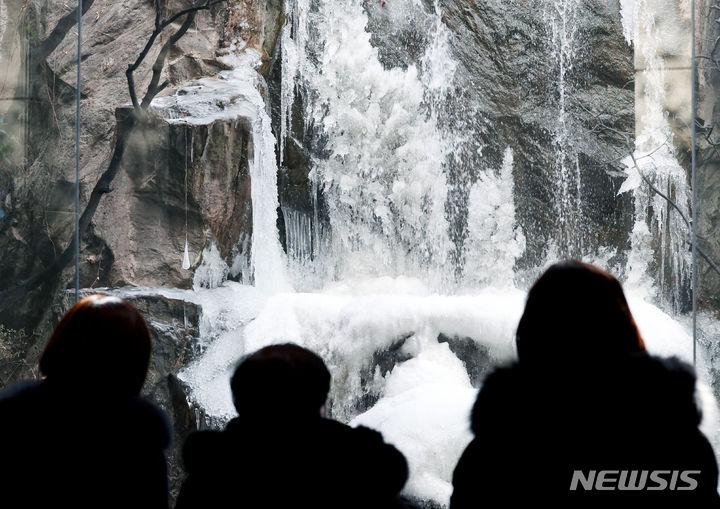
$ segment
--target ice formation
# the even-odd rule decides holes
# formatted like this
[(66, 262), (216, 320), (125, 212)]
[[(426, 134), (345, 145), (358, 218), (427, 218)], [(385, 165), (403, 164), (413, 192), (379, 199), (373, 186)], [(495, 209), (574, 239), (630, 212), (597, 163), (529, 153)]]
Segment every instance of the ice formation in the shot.
[(632, 44), (635, 37), (635, 6), (636, 0), (620, 0), (620, 6), (623, 28), (623, 33), (628, 44)]
[[(667, 0), (635, 0), (634, 4), (633, 21), (636, 68), (640, 69), (636, 78), (636, 137), (634, 154), (626, 159), (628, 177), (620, 189), (620, 193), (632, 191), (634, 196), (636, 223), (632, 236), (632, 263), (629, 267), (629, 281), (645, 281), (644, 292), (652, 294), (646, 272), (652, 259), (648, 250), (648, 233), (659, 240), (660, 251), (657, 287), (662, 290), (670, 289), (676, 308), (681, 300), (680, 293), (689, 280), (691, 268), (691, 256), (688, 248), (689, 226), (678, 212), (671, 207), (664, 197), (651, 189), (651, 185), (673, 199), (686, 218), (690, 218), (690, 188), (685, 170), (679, 163), (674, 142), (675, 132), (670, 123), (670, 110), (675, 121), (690, 125), (690, 100), (688, 64), (690, 51), (689, 20), (680, 3)], [(645, 232), (648, 214), (651, 213), (649, 231)], [(685, 67), (685, 70), (665, 69), (669, 66)]]
[(187, 235), (186, 236), (185, 245), (184, 249), (182, 267), (185, 270), (189, 270), (191, 266), (189, 252), (189, 248), (188, 244)]
[[(451, 78), (452, 60), (443, 41), (444, 26), (438, 22), (433, 43), (426, 51), (421, 70), (412, 64), (405, 69), (384, 67), (366, 29), (368, 18), (362, 0), (344, 0), (320, 2), (316, 11), (304, 0), (287, 3), (287, 15), (292, 19), (283, 32), (282, 139), (287, 135), (295, 89), (306, 90), (306, 124), (316, 130), (326, 143), (325, 156), (315, 158), (312, 179), (333, 199), (328, 201), (330, 226), (333, 232), (330, 257), (343, 277), (363, 272), (371, 276), (413, 274), (444, 265), (448, 252), (448, 227), (444, 209), (447, 192), (444, 164), (450, 147), (438, 126), (429, 97), (440, 97)], [(309, 38), (310, 28), (321, 37)]]
[(486, 174), (472, 186), (469, 197), (468, 238), (465, 245), (465, 270), (466, 284), (481, 286), (514, 286), (514, 269), (515, 263), (525, 250), (525, 236), (515, 221), (513, 166), (513, 151), (509, 146), (505, 151), (502, 167), (497, 174), (491, 172)]
[(253, 146), (252, 156), (249, 160), (250, 173), (252, 182), (251, 195), (253, 206), (253, 236), (251, 254), (255, 285), (277, 290), (288, 289), (284, 258), (276, 227), (278, 202), (277, 183), (277, 164), (275, 158), (275, 140), (271, 128), (271, 121), (265, 107), (265, 103), (259, 90), (260, 78), (256, 70), (260, 63), (260, 55), (254, 49), (233, 48), (225, 55), (218, 58), (231, 69), (218, 74), (217, 78), (204, 78), (172, 95), (155, 99), (151, 104), (152, 109), (159, 112), (169, 123), (192, 125), (205, 125), (218, 120), (233, 120), (244, 119), (250, 122)]
[(568, 111), (572, 90), (571, 78), (580, 42), (578, 35), (578, 12), (580, 5), (579, 0), (553, 0), (544, 3), (546, 23), (549, 25), (550, 41), (556, 76), (555, 83), (557, 99), (557, 119), (554, 132), (555, 158), (554, 165), (555, 197), (554, 201), (557, 217), (557, 232), (555, 236), (553, 248), (563, 257), (576, 257), (584, 254), (581, 243), (583, 223), (582, 218), (582, 198), (579, 159), (574, 149), (572, 118)]
[[(367, 30), (368, 14), (361, 0), (321, 0), (311, 7), (308, 0), (293, 0), (286, 3), (286, 23), (282, 35), (282, 69), (280, 154), (290, 138), (295, 93), (303, 94), (305, 127), (324, 140), (326, 151), (314, 155), (311, 179), (326, 194), (331, 233), (320, 247), (317, 216), (281, 207), (286, 229), (287, 258), (281, 253), (276, 230), (277, 186), (273, 136), (258, 87), (252, 51), (227, 56), (234, 64), (216, 80), (202, 80), (178, 94), (152, 103), (172, 122), (202, 123), (221, 118), (251, 119), (254, 145), (252, 267), (242, 267), (241, 256), (229, 268), (213, 244), (206, 248), (194, 278), (194, 290), (175, 295), (202, 305), (201, 332), (203, 355), (179, 375), (192, 387), (192, 399), (219, 424), (235, 415), (228, 385), (233, 367), (243, 355), (269, 344), (291, 341), (311, 348), (325, 359), (333, 375), (330, 409), (336, 419), (377, 428), (408, 457), (411, 474), (405, 494), (446, 505), (451, 493), (451, 470), (469, 439), (469, 414), (476, 392), (461, 356), (442, 337), (463, 338), (487, 353), (489, 363), (505, 362), (514, 359), (514, 331), (524, 306), (525, 292), (513, 284), (515, 262), (524, 250), (525, 234), (517, 228), (513, 203), (513, 151), (506, 149), (502, 166), (484, 174), (470, 190), (466, 259), (472, 276), (461, 289), (447, 284), (448, 224), (445, 212), (448, 189), (446, 170), (455, 147), (437, 119), (437, 109), (450, 88), (455, 70), (437, 5), (401, 0), (389, 4), (387, 16), (401, 24), (407, 9), (423, 10), (434, 28), (419, 66), (385, 68)], [(671, 184), (681, 198), (687, 193), (673, 150), (665, 110), (663, 52), (652, 13), (663, 8), (661, 0), (622, 1), (621, 6), (625, 36), (635, 44), (647, 76), (635, 157), (642, 172), (655, 181)], [(673, 317), (651, 303), (657, 292), (647, 269), (651, 257), (650, 240), (656, 235), (678, 235), (681, 225), (674, 223), (669, 231), (662, 230), (667, 218), (644, 185), (635, 165), (628, 161), (628, 179), (621, 190), (635, 193), (636, 217), (625, 280), (631, 307), (651, 353), (692, 358), (692, 340), (683, 317)], [(581, 200), (577, 162), (570, 143), (564, 98), (571, 90), (565, 76), (573, 62), (576, 41), (573, 23), (577, 1), (547, 0), (548, 21), (558, 63), (559, 121), (554, 135), (564, 218), (573, 218)], [(704, 407), (703, 429), (718, 444), (718, 411), (710, 391), (703, 385), (698, 392)], [(680, 275), (688, 268), (681, 238), (672, 237), (666, 258)], [(225, 281), (229, 272), (249, 271), (254, 277), (255, 287)], [(292, 291), (287, 279), (286, 262), (295, 267), (293, 283), (302, 291)], [(651, 202), (657, 215), (649, 227), (643, 218)], [(313, 285), (297, 277), (297, 272), (314, 273)], [(708, 369), (701, 358), (698, 370), (705, 375)], [(381, 361), (391, 354), (391, 367)]]

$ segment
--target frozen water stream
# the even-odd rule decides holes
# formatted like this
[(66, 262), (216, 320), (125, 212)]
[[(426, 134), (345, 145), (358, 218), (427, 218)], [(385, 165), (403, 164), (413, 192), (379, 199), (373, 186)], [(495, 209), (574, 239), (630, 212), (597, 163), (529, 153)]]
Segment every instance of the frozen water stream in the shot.
[[(450, 497), (452, 469), (470, 437), (469, 414), (478, 386), (477, 357), (487, 366), (514, 359), (514, 332), (524, 304), (525, 290), (516, 288), (515, 265), (525, 249), (526, 237), (515, 218), (512, 147), (505, 150), (502, 166), (483, 174), (468, 191), (465, 280), (456, 285), (450, 259), (447, 173), (460, 139), (442, 128), (437, 116), (456, 73), (439, 7), (410, 0), (389, 1), (387, 18), (398, 26), (417, 20), (432, 28), (418, 64), (388, 68), (382, 64), (368, 32), (367, 6), (360, 0), (295, 0), (286, 2), (286, 23), (282, 36), (281, 146), (287, 140), (296, 93), (304, 96), (304, 124), (324, 148), (313, 155), (312, 184), (325, 193), (330, 234), (320, 254), (310, 246), (320, 227), (317, 218), (283, 207), (288, 255), (282, 253), (276, 227), (278, 204), (274, 137), (259, 88), (254, 52), (232, 53), (224, 58), (235, 67), (215, 80), (201, 80), (179, 94), (152, 103), (174, 122), (205, 123), (217, 118), (248, 118), (253, 126), (254, 159), (251, 164), (253, 213), (252, 257), (255, 286), (225, 281), (230, 270), (212, 245), (205, 252), (192, 291), (163, 291), (202, 306), (200, 332), (205, 354), (179, 375), (193, 390), (191, 397), (209, 415), (222, 422), (234, 416), (228, 378), (241, 356), (268, 344), (291, 341), (309, 347), (324, 357), (333, 375), (330, 409), (333, 418), (377, 428), (408, 457), (411, 471), (406, 494), (445, 505)], [(646, 67), (642, 122), (636, 144), (638, 168), (628, 160), (628, 178), (621, 191), (635, 196), (635, 224), (626, 272), (631, 307), (650, 352), (692, 360), (692, 344), (686, 317), (669, 315), (654, 304), (663, 281), (653, 281), (647, 271), (652, 258), (648, 237), (669, 236), (660, 259), (674, 265), (662, 273), (685, 277), (688, 266), (680, 225), (662, 215), (664, 209), (643, 185), (637, 169), (684, 197), (688, 191), (673, 149), (665, 110), (663, 52), (653, 15), (662, 8), (662, 0), (622, 1), (626, 37), (641, 50), (640, 62)], [(545, 0), (558, 67), (559, 117), (554, 139), (560, 201), (558, 251), (585, 254), (571, 236), (580, 202), (579, 167), (568, 138), (566, 95), (573, 93), (565, 75), (573, 64), (578, 35), (573, 26), (577, 0)], [(704, 429), (718, 445), (718, 413), (712, 396), (705, 386), (700, 393), (705, 409)], [(314, 272), (321, 284), (311, 291), (289, 267)], [(702, 377), (709, 373), (701, 355), (698, 371)], [(645, 220), (649, 206), (655, 214), (648, 225)]]
[[(515, 358), (513, 336), (524, 302), (524, 292), (516, 289), (485, 289), (471, 294), (450, 296), (431, 293), (419, 280), (381, 278), (336, 284), (318, 293), (285, 293), (266, 296), (251, 287), (230, 282), (219, 288), (188, 293), (185, 297), (203, 305), (203, 326), (216, 336), (202, 358), (182, 373), (181, 377), (194, 388), (193, 397), (208, 414), (226, 420), (234, 415), (228, 381), (236, 362), (243, 354), (269, 344), (290, 341), (306, 346), (322, 355), (333, 373), (332, 412), (335, 417), (354, 424), (364, 424), (380, 430), (407, 455), (412, 475), (405, 492), (419, 498), (446, 502), (451, 492), (451, 474), (456, 462), (469, 439), (469, 415), (476, 393), (463, 362), (447, 343), (438, 343), (438, 335), (468, 337), (489, 350), (493, 363)], [(662, 355), (677, 355), (688, 361), (692, 359), (692, 343), (685, 324), (643, 300), (630, 294), (631, 307), (650, 352)], [(701, 395), (705, 411), (703, 426), (708, 435), (717, 440), (718, 413), (711, 392), (704, 386)], [(381, 370), (375, 355), (395, 345), (402, 340), (402, 361), (385, 373)], [(368, 410), (358, 414), (357, 401), (368, 394), (376, 396), (377, 402)]]

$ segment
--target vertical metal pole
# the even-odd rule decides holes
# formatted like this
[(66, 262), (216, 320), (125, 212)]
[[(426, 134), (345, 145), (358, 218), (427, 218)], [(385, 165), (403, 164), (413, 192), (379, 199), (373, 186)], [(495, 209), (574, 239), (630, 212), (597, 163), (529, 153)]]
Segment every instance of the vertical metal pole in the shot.
[(82, 44), (82, 8), (83, 0), (78, 0), (77, 13), (77, 62), (76, 105), (75, 154), (75, 176), (76, 180), (75, 184), (75, 301), (79, 301), (79, 267), (80, 245), (79, 218), (80, 218), (80, 133), (81, 111), (81, 60), (82, 52), (81, 48)]
[(698, 289), (697, 226), (698, 222), (697, 203), (696, 147), (696, 74), (697, 70), (696, 63), (696, 23), (695, 0), (691, 0), (691, 7), (691, 111), (691, 119), (692, 169), (691, 173), (692, 203), (692, 227), (691, 231), (692, 239), (692, 297), (693, 301), (692, 305), (693, 313), (693, 364), (696, 365), (697, 353), (697, 311)]

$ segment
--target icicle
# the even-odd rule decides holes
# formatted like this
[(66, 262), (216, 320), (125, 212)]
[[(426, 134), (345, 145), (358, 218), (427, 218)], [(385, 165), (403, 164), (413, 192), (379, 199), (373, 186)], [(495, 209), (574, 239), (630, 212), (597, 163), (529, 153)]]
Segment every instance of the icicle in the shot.
[[(669, 101), (668, 94), (673, 79), (666, 74), (666, 58), (681, 40), (688, 37), (683, 31), (683, 24), (676, 21), (682, 15), (677, 4), (670, 11), (671, 3), (651, 0), (636, 0), (634, 12), (634, 41), (643, 76), (640, 87), (636, 89), (636, 108), (643, 112), (636, 123), (635, 156), (626, 160), (629, 178), (621, 189), (633, 191), (636, 224), (633, 232), (631, 253), (639, 255), (630, 258), (632, 271), (628, 279), (634, 281), (644, 281), (651, 285), (642, 292), (652, 295), (654, 291), (651, 281), (653, 273), (657, 287), (677, 310), (681, 306), (683, 286), (690, 284), (692, 262), (685, 235), (687, 228), (679, 214), (674, 213), (665, 199), (654, 192), (640, 179), (649, 181), (668, 196), (672, 196), (687, 217), (690, 213), (690, 187), (687, 180), (687, 172), (680, 163), (673, 139), (675, 134), (668, 120), (668, 109), (678, 96)], [(656, 239), (657, 252), (646, 248), (648, 237)], [(641, 253), (645, 261), (638, 260)], [(642, 273), (649, 271), (650, 278)], [(689, 94), (684, 97), (689, 104)], [(647, 228), (638, 223), (645, 223)]]
[(300, 13), (295, 2), (290, 1), (285, 4), (286, 21), (282, 29), (281, 37), (282, 63), (281, 96), (281, 115), (279, 143), (280, 164), (283, 164), (286, 138), (291, 131), (292, 113), (292, 108), (295, 98), (296, 81), (299, 70), (299, 54), (298, 49), (303, 42), (297, 28), (297, 24)]
[[(184, 168), (185, 192), (184, 201), (185, 223), (186, 237), (184, 251), (182, 266), (182, 269), (189, 270), (191, 266), (189, 255), (188, 236), (188, 178), (187, 155), (187, 133), (188, 129), (186, 126), (185, 131), (185, 149)], [(193, 157), (194, 135), (194, 131), (191, 131), (191, 150), (190, 154), (191, 162)]]
[(189, 255), (188, 243), (187, 236), (186, 238), (182, 267), (184, 270), (188, 270), (191, 267)]

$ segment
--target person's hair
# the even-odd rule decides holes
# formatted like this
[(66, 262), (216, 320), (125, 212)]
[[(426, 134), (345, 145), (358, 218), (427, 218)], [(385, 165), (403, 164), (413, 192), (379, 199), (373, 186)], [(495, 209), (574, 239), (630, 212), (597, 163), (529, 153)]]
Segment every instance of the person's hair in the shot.
[(524, 363), (534, 362), (557, 363), (572, 361), (596, 362), (645, 351), (645, 346), (631, 313), (621, 285), (617, 279), (608, 273), (592, 265), (574, 260), (554, 264), (538, 279), (529, 292), (525, 309), (517, 330), (516, 340), (519, 362)]
[(148, 370), (151, 353), (151, 338), (144, 319), (134, 306), (116, 297), (103, 295), (91, 295), (80, 300), (65, 315), (55, 329), (41, 357), (39, 365), (41, 373), (49, 380), (83, 386), (91, 390), (94, 385), (98, 390), (115, 395), (131, 397), (139, 394)]
[(318, 417), (329, 392), (331, 375), (322, 359), (312, 351), (290, 343), (265, 347), (245, 357), (238, 366), (231, 380), (231, 388), (235, 406), (241, 417), (256, 420), (271, 420), (276, 418), (291, 419), (301, 419)]

